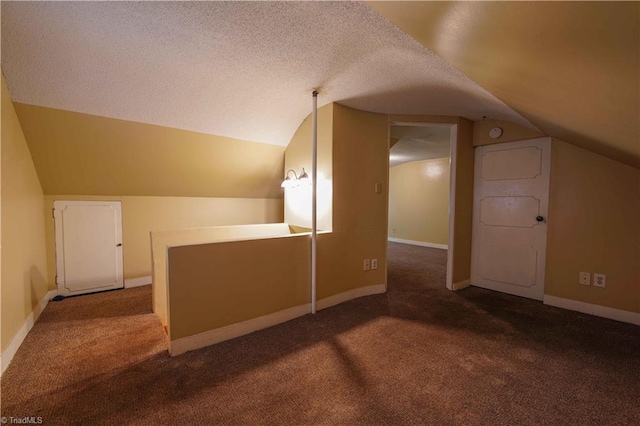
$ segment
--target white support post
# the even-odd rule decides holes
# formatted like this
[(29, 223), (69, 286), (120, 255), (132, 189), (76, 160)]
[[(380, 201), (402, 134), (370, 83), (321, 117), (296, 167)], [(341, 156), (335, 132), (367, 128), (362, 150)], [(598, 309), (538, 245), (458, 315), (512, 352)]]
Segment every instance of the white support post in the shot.
[(311, 313), (316, 314), (316, 284), (317, 250), (317, 98), (318, 92), (313, 90), (312, 129), (312, 212), (311, 255)]

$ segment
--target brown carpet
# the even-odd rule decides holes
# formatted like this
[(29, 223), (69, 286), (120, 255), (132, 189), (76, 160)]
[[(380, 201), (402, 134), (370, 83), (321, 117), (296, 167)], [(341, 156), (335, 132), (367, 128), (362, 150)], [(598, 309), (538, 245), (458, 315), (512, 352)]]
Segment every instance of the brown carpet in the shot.
[(359, 299), (260, 332), (174, 358), (167, 356), (162, 325), (151, 312), (150, 286), (73, 298), (49, 304), (2, 378), (2, 416), (41, 416), (46, 425), (88, 424), (168, 424), (365, 425), (425, 424), (540, 425), (640, 425), (640, 332), (639, 327), (545, 306), (538, 302), (475, 288), (452, 293), (444, 289), (445, 251), (390, 243), (389, 293)]

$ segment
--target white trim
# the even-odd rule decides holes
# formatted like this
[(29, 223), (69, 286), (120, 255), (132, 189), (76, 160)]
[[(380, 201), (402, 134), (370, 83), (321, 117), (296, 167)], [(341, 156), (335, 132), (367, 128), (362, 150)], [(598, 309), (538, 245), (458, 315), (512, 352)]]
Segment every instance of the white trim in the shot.
[(442, 244), (431, 243), (419, 241), (394, 238), (389, 237), (388, 240), (389, 241), (397, 243), (407, 244), (426, 247), (446, 250), (448, 249), (448, 245)]
[[(450, 128), (450, 167), (449, 176), (450, 180), (449, 193), (448, 238), (449, 244), (447, 248), (446, 288), (453, 291), (453, 263), (454, 243), (455, 229), (454, 231), (455, 222), (456, 176), (458, 133), (458, 123), (439, 123), (417, 122), (390, 121), (389, 128), (392, 126), (431, 127), (446, 127)], [(388, 204), (387, 206), (387, 223), (388, 221)], [(387, 177), (390, 175), (387, 170)]]
[(17, 352), (29, 332), (33, 327), (35, 323), (51, 299), (57, 295), (57, 290), (50, 290), (43, 298), (33, 309), (33, 310), (25, 321), (23, 325), (0, 356), (1, 374), (3, 374)]
[[(172, 341), (169, 341), (169, 352), (171, 356), (176, 356), (192, 350), (199, 349), (270, 327), (311, 313), (311, 304), (307, 303), (253, 319), (248, 320)], [(386, 292), (386, 284), (381, 284), (357, 288), (322, 299), (318, 300), (316, 305), (318, 310), (327, 308), (360, 297)]]
[(455, 283), (453, 283), (452, 288), (453, 291), (461, 290), (470, 286), (470, 280), (469, 279)]
[(321, 299), (317, 301), (317, 308), (319, 310), (331, 307), (347, 301), (361, 297), (377, 294), (386, 293), (386, 284), (380, 284), (378, 285), (373, 285), (364, 287), (360, 287), (325, 298)]
[(418, 127), (448, 127), (457, 126), (457, 122), (443, 123), (436, 123), (424, 121), (422, 122), (418, 122), (396, 121), (390, 121), (388, 125), (393, 126)]
[(636, 325), (640, 325), (640, 313), (622, 310), (583, 302), (549, 295), (544, 295), (543, 303), (547, 305), (553, 306), (601, 317)]
[(187, 337), (182, 338), (169, 342), (169, 352), (171, 356), (179, 355), (189, 351), (198, 349), (238, 337), (291, 320), (310, 313), (310, 303), (301, 305), (256, 318), (233, 324)]
[(449, 195), (449, 212), (448, 241), (450, 248), (447, 252), (447, 263), (445, 283), (446, 288), (454, 292), (453, 274), (454, 252), (455, 229), (456, 195), (456, 189), (457, 181), (456, 177), (457, 169), (457, 149), (458, 125), (456, 124), (451, 126), (450, 145), (450, 172), (449, 176), (450, 180)]
[(142, 276), (144, 277), (133, 278), (124, 280), (124, 288), (130, 288), (153, 284), (152, 283), (152, 276)]

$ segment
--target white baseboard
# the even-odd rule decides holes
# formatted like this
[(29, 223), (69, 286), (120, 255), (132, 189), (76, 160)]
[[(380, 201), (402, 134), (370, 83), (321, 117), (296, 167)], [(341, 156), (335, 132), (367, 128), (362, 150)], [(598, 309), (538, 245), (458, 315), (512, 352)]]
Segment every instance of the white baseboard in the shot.
[(384, 293), (386, 292), (386, 284), (381, 284), (357, 288), (331, 296), (323, 299), (317, 300), (316, 305), (317, 310), (320, 310), (331, 307), (350, 300), (365, 296)]
[(171, 356), (179, 355), (189, 351), (198, 349), (228, 340), (285, 322), (310, 313), (310, 305), (308, 303), (263, 316), (238, 323), (233, 324), (205, 332), (171, 341), (169, 343), (169, 352)]
[(145, 276), (136, 278), (129, 279), (125, 279), (124, 282), (124, 287), (127, 288), (139, 287), (140, 286), (148, 285), (152, 284), (152, 276)]
[(549, 295), (544, 295), (543, 303), (547, 305), (553, 306), (601, 317), (638, 325), (640, 325), (640, 313), (633, 312), (602, 306)]
[(453, 283), (452, 288), (453, 291), (455, 291), (463, 289), (470, 286), (470, 279), (462, 281), (455, 283)]
[[(192, 350), (198, 349), (238, 337), (285, 322), (310, 313), (311, 309), (310, 303), (308, 303), (280, 311), (267, 315), (194, 335), (174, 340), (169, 342), (169, 352), (171, 356), (176, 356)], [(323, 309), (360, 297), (386, 292), (386, 284), (381, 284), (358, 288), (334, 295), (317, 301), (317, 310)]]
[(394, 238), (388, 237), (388, 241), (399, 243), (407, 244), (426, 247), (439, 249), (443, 249), (447, 250), (449, 245), (431, 243), (419, 241), (410, 240)]
[(57, 290), (50, 290), (34, 308), (30, 315), (28, 316), (23, 325), (14, 337), (8, 346), (0, 356), (0, 360), (1, 370), (0, 375), (4, 373), (29, 332), (33, 327), (35, 323), (51, 299), (57, 295)]

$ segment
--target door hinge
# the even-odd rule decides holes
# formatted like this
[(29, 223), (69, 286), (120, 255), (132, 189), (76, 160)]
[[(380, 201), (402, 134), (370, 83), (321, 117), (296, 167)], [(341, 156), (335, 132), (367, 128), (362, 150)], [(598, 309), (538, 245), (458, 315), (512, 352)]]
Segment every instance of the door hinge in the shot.
[(52, 208), (52, 216), (55, 220), (55, 208)]
[(58, 284), (58, 276), (56, 273), (55, 278), (55, 283), (57, 287)]

